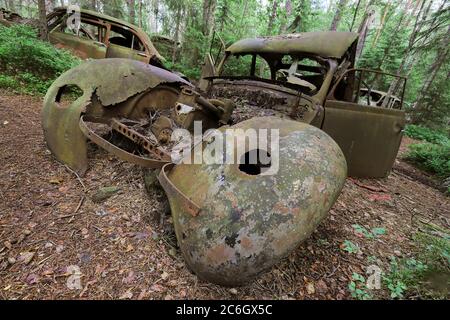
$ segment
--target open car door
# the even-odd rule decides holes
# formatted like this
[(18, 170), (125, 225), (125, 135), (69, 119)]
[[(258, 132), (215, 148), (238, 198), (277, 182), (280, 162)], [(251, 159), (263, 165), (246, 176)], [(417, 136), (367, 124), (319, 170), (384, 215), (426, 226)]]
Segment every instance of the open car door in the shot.
[[(373, 178), (386, 177), (390, 172), (396, 158), (399, 148), (405, 123), (405, 113), (401, 109), (406, 82), (406, 78), (380, 72), (361, 69), (350, 69), (337, 81), (329, 93), (325, 105), (325, 112), (322, 129), (332, 137), (338, 144), (346, 157), (349, 176)], [(400, 109), (386, 108), (379, 106), (372, 106), (365, 101), (366, 99), (360, 95), (361, 89), (371, 91), (370, 83), (378, 82), (380, 76), (386, 75), (393, 77), (397, 87), (401, 93)]]

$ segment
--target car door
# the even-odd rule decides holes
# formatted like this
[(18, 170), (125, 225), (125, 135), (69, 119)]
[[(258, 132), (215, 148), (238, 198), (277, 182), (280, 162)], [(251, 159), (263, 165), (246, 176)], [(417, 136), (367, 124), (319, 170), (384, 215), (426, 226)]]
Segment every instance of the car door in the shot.
[(106, 33), (106, 26), (82, 17), (79, 30), (72, 30), (67, 27), (65, 19), (64, 21), (49, 33), (49, 41), (57, 47), (67, 49), (73, 52), (77, 56), (83, 59), (89, 59), (87, 58), (98, 59), (106, 58), (106, 45), (103, 41)]
[[(387, 176), (391, 170), (397, 155), (401, 141), (403, 130), (405, 126), (405, 111), (375, 106), (371, 106), (359, 99), (361, 84), (365, 83), (363, 74), (379, 73), (375, 71), (351, 69), (338, 80), (329, 93), (325, 105), (325, 112), (322, 129), (334, 139), (343, 151), (347, 161), (349, 176), (357, 177), (378, 178)], [(402, 100), (406, 78), (385, 74), (395, 78), (403, 84), (402, 93)], [(345, 83), (350, 79), (359, 79), (354, 84)], [(355, 76), (349, 76), (351, 72), (360, 74)], [(352, 88), (350, 95), (348, 88)]]
[(141, 61), (149, 64), (151, 58), (150, 54), (142, 41), (136, 33), (119, 25), (111, 24), (108, 33), (107, 47), (106, 58), (126, 58)]

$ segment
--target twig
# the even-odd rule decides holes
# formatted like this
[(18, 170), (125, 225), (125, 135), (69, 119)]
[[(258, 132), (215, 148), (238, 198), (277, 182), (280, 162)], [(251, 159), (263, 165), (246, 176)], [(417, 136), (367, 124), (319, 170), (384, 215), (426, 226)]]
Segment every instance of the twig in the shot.
[(82, 205), (83, 202), (85, 198), (83, 195), (80, 200), (78, 205), (75, 210), (74, 213), (66, 215), (60, 216), (58, 216), (58, 220), (59, 219), (67, 218), (75, 216), (79, 214), (78, 211)]
[(87, 191), (86, 187), (78, 174), (73, 170), (66, 165), (64, 163), (65, 168), (67, 169), (75, 175), (82, 186), (85, 193), (87, 193)]
[(353, 182), (356, 185), (362, 188), (375, 192), (387, 192), (387, 190), (383, 188), (379, 188), (363, 184), (355, 180), (356, 179), (349, 178), (349, 180)]
[(45, 258), (36, 264), (39, 265), (40, 265), (52, 257), (54, 256), (52, 255), (49, 256)]

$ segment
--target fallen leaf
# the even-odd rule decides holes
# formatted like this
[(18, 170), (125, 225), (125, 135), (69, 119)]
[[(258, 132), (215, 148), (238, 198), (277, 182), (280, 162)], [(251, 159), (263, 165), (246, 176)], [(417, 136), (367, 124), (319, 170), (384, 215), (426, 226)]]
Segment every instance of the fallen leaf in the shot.
[(63, 186), (59, 188), (58, 191), (62, 193), (67, 193), (67, 192), (69, 189), (69, 187), (67, 186)]
[(26, 283), (30, 285), (36, 284), (39, 280), (39, 276), (38, 275), (33, 273), (34, 274), (29, 274), (26, 279)]
[(121, 300), (130, 299), (132, 299), (133, 295), (133, 292), (132, 294), (131, 289), (128, 290), (118, 298)]
[(52, 184), (60, 184), (63, 180), (63, 179), (58, 177), (53, 177), (55, 178), (52, 178), (48, 181)]
[(7, 249), (11, 249), (12, 248), (12, 244), (8, 241), (4, 241), (4, 245)]
[(126, 284), (128, 284), (132, 283), (135, 279), (135, 275), (133, 271), (130, 271), (127, 276), (128, 277), (123, 278), (122, 282)]
[(66, 286), (71, 290), (80, 290), (82, 289), (81, 280), (81, 276), (82, 274), (78, 265), (70, 265), (67, 269), (67, 275), (70, 275), (66, 282)]
[(237, 295), (238, 293), (237, 289), (233, 288), (229, 289), (230, 293), (234, 295)]
[(312, 295), (313, 294), (315, 293), (315, 288), (313, 283), (311, 282), (309, 282), (306, 287), (307, 289), (308, 294)]
[(23, 252), (19, 254), (18, 261), (22, 263), (27, 265), (28, 264), (31, 262), (35, 254), (34, 252)]
[(162, 280), (166, 280), (169, 276), (169, 274), (168, 273), (164, 271), (161, 275)]
[(55, 272), (51, 269), (49, 269), (45, 270), (42, 274), (44, 276), (49, 276), (53, 274)]

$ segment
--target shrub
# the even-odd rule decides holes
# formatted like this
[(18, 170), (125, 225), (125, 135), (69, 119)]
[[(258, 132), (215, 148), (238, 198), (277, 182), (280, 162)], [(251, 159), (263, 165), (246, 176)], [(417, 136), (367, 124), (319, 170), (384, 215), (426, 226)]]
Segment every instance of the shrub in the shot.
[(409, 150), (406, 155), (406, 159), (415, 163), (426, 170), (436, 174), (441, 177), (445, 178), (450, 176), (450, 142), (444, 145), (433, 144), (431, 143), (425, 143), (413, 144), (409, 146)]
[(23, 92), (45, 94), (48, 87), (60, 74), (78, 64), (79, 59), (70, 54), (68, 51), (55, 48), (50, 43), (39, 40), (37, 36), (37, 32), (31, 27), (22, 25), (15, 25), (8, 27), (0, 25), (0, 71), (2, 75), (0, 79), (0, 87), (18, 89)]
[(444, 145), (450, 143), (449, 139), (445, 133), (430, 129), (429, 128), (417, 125), (407, 125), (405, 129), (405, 135), (412, 138), (425, 141), (436, 144), (440, 144)]

